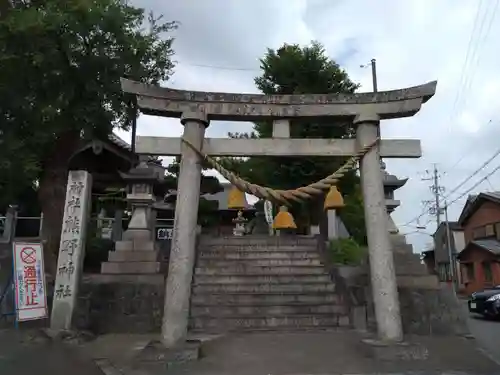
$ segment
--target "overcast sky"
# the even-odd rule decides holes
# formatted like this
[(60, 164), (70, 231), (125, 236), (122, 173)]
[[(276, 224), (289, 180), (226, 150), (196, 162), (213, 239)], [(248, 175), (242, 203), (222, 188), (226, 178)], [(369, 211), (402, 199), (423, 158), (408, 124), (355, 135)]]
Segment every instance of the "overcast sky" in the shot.
[[(346, 69), (352, 79), (362, 85), (360, 91), (371, 91), (371, 71), (359, 67), (376, 57), (377, 63), (379, 90), (392, 90), (438, 80), (437, 93), (414, 118), (381, 122), (382, 136), (388, 138), (417, 138), (422, 140), (423, 154), (422, 159), (388, 160), (387, 171), (401, 177), (410, 177), (409, 182), (395, 194), (402, 203), (393, 215), (402, 233), (409, 233), (408, 240), (415, 245), (415, 251), (422, 251), (432, 240), (427, 234), (415, 233), (416, 227), (402, 225), (423, 212), (422, 200), (432, 199), (428, 181), (420, 181), (436, 162), (442, 176), (441, 182), (448, 192), (482, 165), (500, 146), (499, 96), (500, 90), (500, 23), (497, 11), (499, 0), (382, 0), (232, 0), (132, 0), (134, 4), (163, 15), (165, 19), (179, 21), (181, 25), (175, 33), (176, 72), (167, 85), (177, 89), (252, 93), (257, 92), (252, 79), (259, 74), (259, 60), (268, 48), (278, 48), (284, 43), (308, 44), (312, 39), (321, 42), (330, 56)], [(180, 136), (182, 128), (177, 120), (142, 115), (138, 122), (138, 135)], [(253, 125), (247, 123), (213, 122), (206, 133), (210, 137), (225, 137), (229, 131), (249, 131)], [(496, 159), (450, 196), (451, 202), (500, 165)], [(500, 171), (477, 186), (470, 192), (500, 190)], [(435, 219), (426, 214), (411, 224), (426, 226), (421, 232), (434, 233)], [(465, 197), (450, 205), (449, 214), (450, 220), (458, 219)], [(130, 135), (121, 132), (121, 137), (130, 141)]]

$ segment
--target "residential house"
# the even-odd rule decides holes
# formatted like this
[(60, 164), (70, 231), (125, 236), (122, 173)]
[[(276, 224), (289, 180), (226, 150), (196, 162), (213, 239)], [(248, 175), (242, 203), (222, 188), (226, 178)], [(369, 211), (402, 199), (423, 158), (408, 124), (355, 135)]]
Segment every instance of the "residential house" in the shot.
[(470, 196), (466, 203), (458, 221), (464, 231), (465, 241), (466, 245), (464, 249), (457, 257), (460, 263), (460, 280), (464, 287), (464, 292), (468, 294), (496, 285), (500, 284), (500, 192), (491, 192), (489, 193), (481, 193), (474, 196)]
[(430, 249), (432, 250), (426, 250), (421, 253), (421, 258), (422, 262), (426, 267), (427, 271), (431, 274), (436, 274), (437, 272), (435, 258), (435, 253), (434, 249)]
[[(452, 282), (450, 263), (450, 254), (453, 261), (455, 274), (457, 274), (459, 267), (459, 263), (456, 259), (456, 256), (464, 249), (465, 245), (464, 232), (458, 222), (441, 222), (437, 229), (433, 235), (434, 243), (434, 254), (435, 270), (439, 277), (440, 281), (445, 282)], [(450, 233), (450, 246), (448, 246), (448, 237), (447, 230), (448, 226)]]

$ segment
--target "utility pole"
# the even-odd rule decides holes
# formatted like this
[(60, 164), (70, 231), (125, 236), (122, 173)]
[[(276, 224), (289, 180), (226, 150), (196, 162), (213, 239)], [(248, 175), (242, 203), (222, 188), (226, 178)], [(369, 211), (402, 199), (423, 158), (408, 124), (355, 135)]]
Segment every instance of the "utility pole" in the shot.
[(434, 164), (433, 179), (434, 179), (433, 188), (433, 192), (435, 197), (436, 219), (437, 228), (439, 225), (441, 221), (441, 217), (440, 196), (440, 192), (441, 194), (439, 183), (439, 177), (438, 170), (436, 164)]
[(438, 169), (437, 164), (433, 164), (433, 171), (426, 171), (428, 178), (422, 178), (423, 181), (432, 181), (432, 185), (429, 187), (435, 199), (424, 201), (425, 204), (429, 205), (429, 213), (435, 216), (436, 224), (436, 231), (441, 223), (441, 216), (444, 212), (445, 218), (446, 251), (448, 255), (449, 267), (449, 275), (452, 282), (453, 290), (456, 291), (457, 287), (457, 282), (455, 262), (455, 258), (452, 243), (452, 236), (449, 224), (448, 213), (448, 205), (446, 201), (442, 202), (441, 197), (445, 190), (443, 186), (440, 185), (440, 175)]
[[(372, 58), (370, 62), (371, 69), (372, 75), (372, 83), (373, 91), (374, 93), (378, 92), (378, 82), (377, 78), (376, 59)], [(377, 128), (377, 137), (379, 138), (381, 137), (380, 130), (380, 124)], [(364, 68), (368, 67), (368, 64), (364, 64), (359, 67)], [(383, 165), (383, 162), (381, 158), (380, 161), (381, 165)]]
[(426, 173), (431, 176), (422, 179), (422, 181), (432, 181), (432, 186), (431, 184), (430, 189), (435, 199), (426, 201), (424, 203), (429, 205), (429, 213), (435, 216), (436, 220), (436, 230), (441, 222), (441, 215), (443, 212), (443, 208), (441, 205), (441, 196), (444, 191), (444, 187), (440, 186), (440, 175), (436, 164), (434, 164), (432, 173), (426, 170)]
[(377, 78), (376, 63), (376, 59), (371, 59), (372, 78), (373, 88), (373, 92), (378, 92)]
[(457, 286), (456, 267), (455, 257), (452, 249), (451, 237), (451, 232), (449, 224), (448, 213), (448, 206), (445, 200), (444, 205), (445, 222), (446, 228), (447, 248), (450, 266), (450, 275), (454, 292), (456, 293)]

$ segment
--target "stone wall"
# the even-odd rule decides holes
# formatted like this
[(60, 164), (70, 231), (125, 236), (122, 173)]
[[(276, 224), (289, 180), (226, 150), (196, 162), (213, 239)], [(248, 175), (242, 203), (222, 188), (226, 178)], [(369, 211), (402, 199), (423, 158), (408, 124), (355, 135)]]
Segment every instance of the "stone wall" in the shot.
[(77, 329), (90, 331), (96, 334), (113, 333), (160, 333), (163, 310), (165, 284), (164, 275), (108, 275), (97, 274), (93, 275), (85, 275), (81, 284), (75, 319)]
[(464, 304), (460, 302), (448, 285), (442, 284), (436, 289), (399, 288), (399, 295), (404, 332), (412, 334), (429, 335), (448, 335), (452, 334), (465, 335), (469, 333), (467, 326), (467, 318)]
[[(407, 277), (414, 281), (414, 285), (410, 285), (407, 279), (398, 276), (398, 289), (404, 334), (431, 335), (466, 335), (470, 333), (467, 327), (467, 313), (464, 305), (454, 294), (449, 285), (438, 283), (436, 275), (420, 276), (415, 275)], [(367, 266), (355, 267), (344, 267), (340, 266), (337, 273), (337, 284), (343, 284), (344, 293), (348, 293), (350, 301), (353, 319), (352, 324), (359, 329), (376, 330), (376, 324)], [(418, 278), (426, 278), (426, 282), (418, 282)], [(436, 279), (434, 283), (429, 283), (430, 278)], [(362, 311), (362, 318), (358, 311)]]

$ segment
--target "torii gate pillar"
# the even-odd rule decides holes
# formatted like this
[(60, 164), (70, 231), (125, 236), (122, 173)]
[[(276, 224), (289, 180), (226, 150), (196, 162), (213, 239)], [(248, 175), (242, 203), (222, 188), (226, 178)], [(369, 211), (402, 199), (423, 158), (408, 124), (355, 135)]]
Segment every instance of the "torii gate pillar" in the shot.
[[(199, 155), (184, 143), (181, 147), (181, 159), (178, 183), (173, 236), (170, 254), (168, 278), (167, 277), (164, 311), (162, 323), (162, 340), (167, 348), (183, 341), (187, 333), (189, 313), (189, 302), (193, 269), (195, 261), (196, 241), (196, 234), (202, 170), (202, 162)], [(184, 112), (181, 118), (181, 122), (184, 126), (184, 132), (183, 137), (200, 150), (203, 145), (205, 130), (209, 123), (204, 114), (195, 112)]]
[[(374, 147), (366, 153), (360, 162), (360, 169), (367, 237), (368, 241), (371, 282), (379, 339), (383, 340), (398, 341), (403, 340), (403, 334), (393, 255), (389, 232), (382, 177), (380, 170), (380, 160), (378, 147)], [(357, 126), (357, 139), (361, 147), (371, 143), (377, 138), (377, 130), (379, 126), (379, 116), (375, 113), (368, 112), (357, 115), (353, 123)]]

